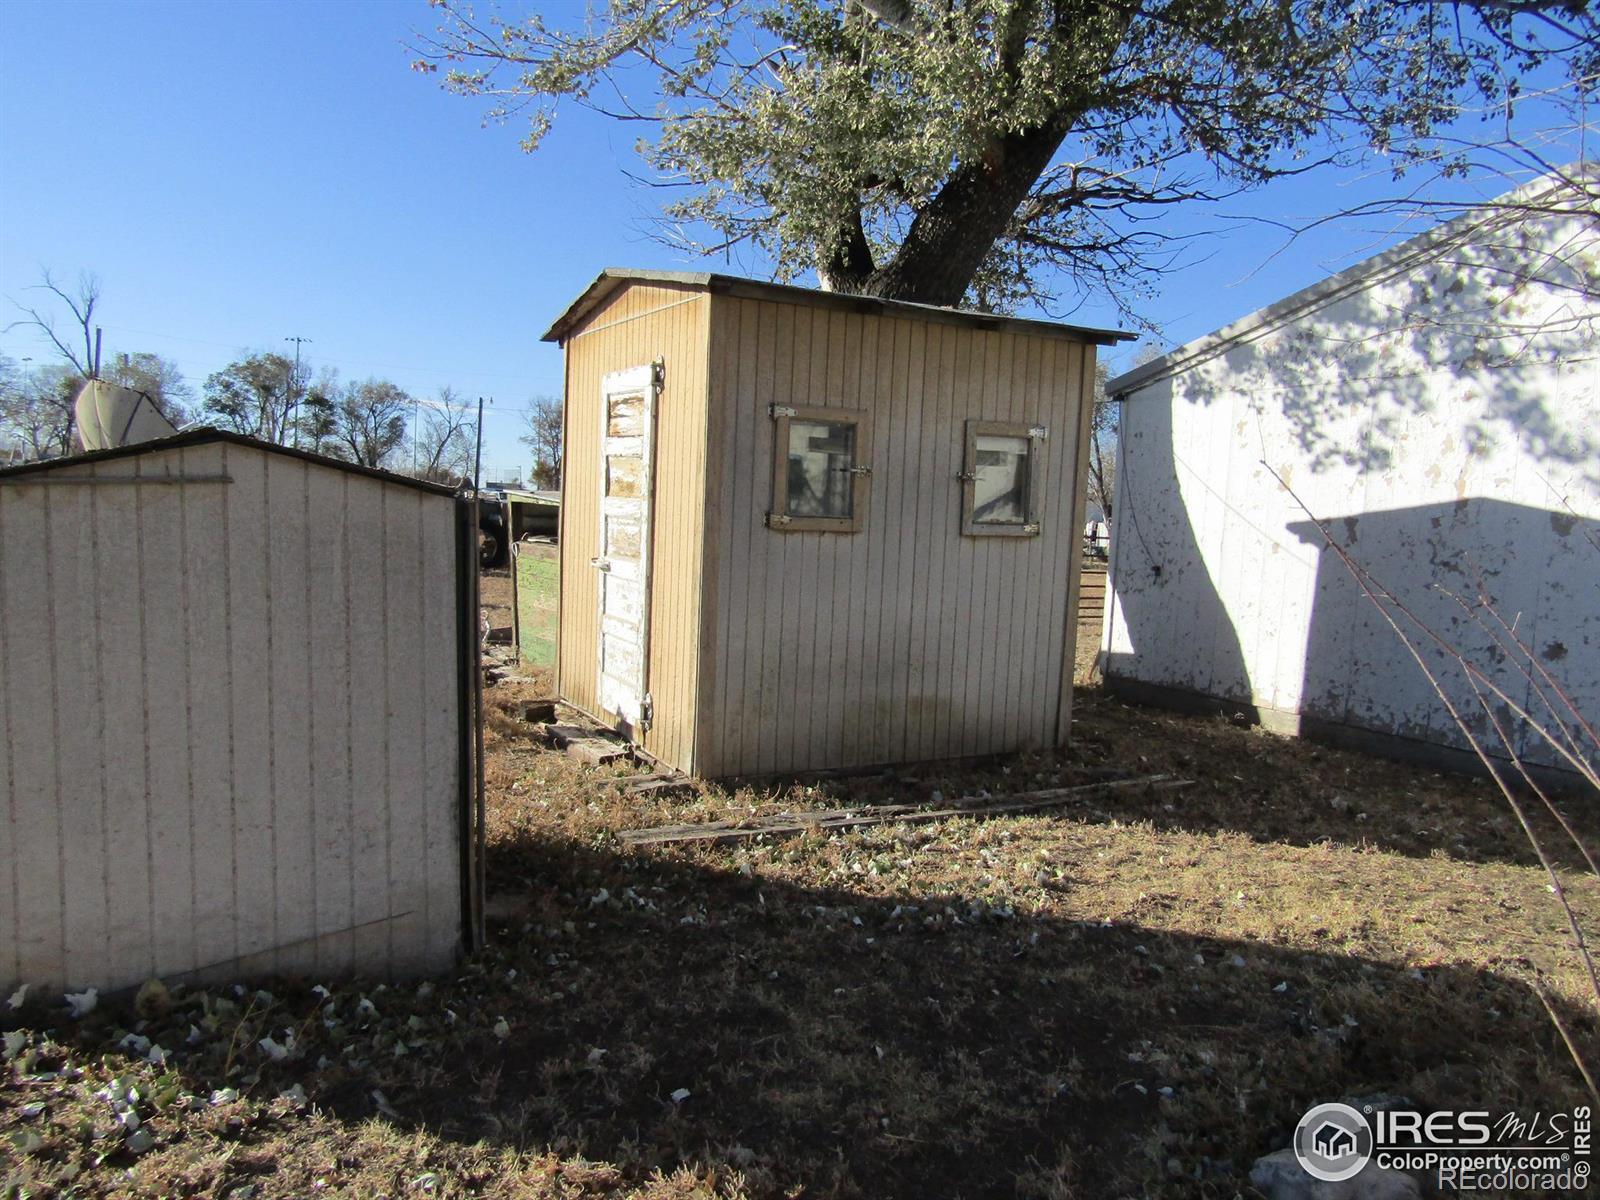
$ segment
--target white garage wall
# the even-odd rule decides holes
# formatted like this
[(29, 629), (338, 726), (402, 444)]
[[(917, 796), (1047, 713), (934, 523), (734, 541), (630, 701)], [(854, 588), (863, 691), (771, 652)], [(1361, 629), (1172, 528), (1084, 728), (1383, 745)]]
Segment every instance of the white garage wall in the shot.
[[(1600, 710), (1600, 304), (1600, 237), (1582, 221), (1506, 222), (1399, 254), (1308, 306), (1228, 332), (1174, 353), (1173, 370), (1128, 389), (1124, 405), (1112, 563), (1114, 598), (1103, 647), (1109, 680), (1255, 706), (1263, 711), (1452, 747), (1466, 744), (1419, 669), (1271, 471), (1271, 466), (1363, 566), (1432, 626), (1471, 655), (1520, 704), (1530, 699), (1525, 678), (1491, 652), (1488, 636), (1447, 592), (1475, 599), (1480, 585), (1592, 719)], [(1418, 639), (1457, 700), (1483, 726), (1486, 720), (1459, 672)], [(1519, 747), (1545, 763), (1557, 759), (1535, 738)]]
[[(0, 789), (0, 981), (49, 987), (132, 986), (145, 979), (275, 972), (408, 974), (449, 964), (461, 930), (454, 500), (443, 496), (235, 443), (214, 443), (58, 468), (36, 476), (0, 480)], [(74, 484), (65, 479), (165, 476), (227, 477), (228, 482)]]

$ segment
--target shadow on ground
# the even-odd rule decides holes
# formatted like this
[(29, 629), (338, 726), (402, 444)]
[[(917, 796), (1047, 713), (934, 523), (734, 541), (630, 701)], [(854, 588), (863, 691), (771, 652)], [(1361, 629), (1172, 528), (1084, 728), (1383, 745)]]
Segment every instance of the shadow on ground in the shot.
[[(1041, 825), (1137, 821), (1311, 844), (1319, 826), (1288, 819), (1295, 794), (1316, 811), (1316, 781), (1367, 771), (1345, 788), (1369, 806), (1372, 839), (1416, 806), (1478, 786), (1383, 765), (1217, 725), (1217, 737), (1161, 738), (1166, 718), (1112, 705), (1084, 707), (1073, 764), (1184, 771), (1201, 783), (1173, 800), (1134, 798), (1056, 813), (1050, 821), (875, 829), (838, 839), (790, 839), (752, 859), (737, 851), (619, 852), (605, 825), (619, 820), (590, 780), (593, 826), (561, 833), (557, 815), (496, 826), (489, 890), (514, 898), (486, 948), (453, 977), (415, 987), (270, 980), (267, 999), (239, 989), (227, 1017), (190, 1045), (199, 1002), (190, 997), (141, 1026), (127, 1002), (107, 1003), (76, 1025), (55, 1009), (25, 1011), (21, 1022), (67, 1047), (33, 1066), (145, 1071), (122, 1037), (130, 1029), (170, 1049), (174, 1079), (199, 1099), (230, 1086), (247, 1093), (236, 1105), (146, 1115), (158, 1142), (138, 1163), (146, 1194), (217, 1194), (247, 1180), (263, 1200), (357, 1173), (346, 1195), (389, 1189), (360, 1164), (399, 1159), (382, 1179), (463, 1179), (460, 1194), (806, 1197), (1236, 1197), (1255, 1157), (1279, 1149), (1312, 1102), (1395, 1092), (1426, 1108), (1549, 1111), (1585, 1102), (1585, 1093), (1517, 954), (1423, 967), (1165, 928), (1158, 896), (1129, 923), (1086, 922), (1011, 907), (1016, 871), (1043, 846), (1061, 870), (1051, 889), (1094, 887), (1087, 862), (1104, 838), (1052, 838)], [(851, 794), (908, 796), (987, 781), (1018, 790), (1046, 781), (1062, 764), (1041, 756), (965, 775), (902, 773), (852, 783)], [(890, 895), (870, 880), (915, 853), (924, 884)], [(41, 1171), (85, 1153), (64, 1133), (40, 1150)], [(296, 1116), (276, 1096), (298, 1085), (326, 1117)], [(1245, 844), (1244, 860), (1291, 871), (1305, 852), (1272, 855)], [(1562, 1008), (1591, 1057), (1598, 1043), (1592, 1015)], [(1251, 770), (1228, 771), (1229, 756), (1255, 754)], [(52, 1104), (61, 1080), (28, 1085)], [(1374, 923), (1403, 924), (1395, 912), (1373, 912)], [(125, 1152), (106, 1161), (119, 1172), (134, 1164)], [(1480, 819), (1469, 795), (1462, 828)]]
[[(1072, 745), (1066, 752), (1024, 755), (969, 767), (917, 766), (850, 778), (811, 780), (817, 807), (879, 802), (945, 803), (963, 797), (1057, 787), (1105, 777), (1161, 774), (1189, 782), (1183, 789), (1153, 796), (1141, 790), (1109, 791), (1052, 811), (1073, 821), (1147, 822), (1157, 829), (1209, 834), (1235, 831), (1261, 843), (1359, 845), (1420, 859), (1443, 854), (1461, 862), (1538, 866), (1539, 859), (1503, 797), (1484, 779), (1398, 762), (1271, 733), (1220, 718), (1176, 713), (1125, 702), (1097, 686), (1077, 688)], [(1582, 870), (1584, 864), (1550, 816), (1529, 796), (1535, 826), (1557, 863)], [(1596, 842), (1593, 803), (1581, 796), (1554, 794), (1554, 799), (1591, 846)], [(797, 807), (784, 788), (794, 781), (760, 780), (750, 784), (756, 793), (770, 795), (775, 809)]]
[[(841, 888), (807, 889), (696, 864), (529, 838), (501, 849), (500, 867), (538, 879), (523, 928), (497, 930), (491, 990), (477, 1001), (511, 1018), (508, 1038), (480, 1037), (427, 1092), (388, 1091), (402, 1118), (456, 1141), (490, 1140), (618, 1164), (632, 1181), (688, 1163), (743, 1175), (751, 1194), (765, 1196), (1236, 1195), (1254, 1157), (1282, 1147), (1306, 1106), (1360, 1093), (1403, 1093), (1426, 1107), (1553, 1109), (1582, 1102), (1579, 1082), (1531, 990), (1499, 974), (1448, 965), (1420, 971), (1344, 956), (1311, 954), (1240, 941), (1192, 938), (1146, 927), (1091, 925), (1019, 916), (980, 898), (950, 893), (894, 903)], [(373, 1111), (365, 1079), (323, 1091), (339, 1115), (355, 1120)]]
[[(1122, 702), (1099, 688), (1080, 689), (1071, 758), (1088, 764), (1169, 773), (1195, 780), (1197, 785), (1157, 805), (1135, 792), (1107, 798), (1094, 806), (1115, 820), (1149, 820), (1159, 827), (1203, 832), (1238, 831), (1257, 841), (1306, 846), (1327, 842), (1368, 845), (1392, 853), (1424, 858), (1443, 853), (1458, 861), (1536, 866), (1539, 860), (1505, 800), (1486, 779), (1394, 761), (1241, 726), (1221, 718), (1178, 714)], [(1558, 863), (1582, 868), (1582, 861), (1538, 802), (1528, 796), (1536, 830)], [(1592, 797), (1554, 793), (1553, 799), (1592, 846), (1595, 842), (1597, 816)]]

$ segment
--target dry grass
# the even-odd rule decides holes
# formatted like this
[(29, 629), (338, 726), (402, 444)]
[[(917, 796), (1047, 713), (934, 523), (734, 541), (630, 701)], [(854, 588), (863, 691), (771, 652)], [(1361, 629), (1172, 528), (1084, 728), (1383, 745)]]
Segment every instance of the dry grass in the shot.
[[(106, 1005), (76, 1024), (52, 1006), (27, 1011), (0, 1108), (0, 1147), (16, 1195), (354, 1195), (853, 1197), (1245, 1196), (1252, 1158), (1279, 1147), (1308, 1103), (1354, 1093), (1401, 1092), (1422, 1104), (1553, 1109), (1582, 1102), (1581, 1085), (1527, 981), (1539, 971), (1594, 1046), (1595, 1026), (1553, 902), (1510, 821), (1486, 786), (1202, 721), (1135, 710), (1087, 693), (1070, 755), (1025, 757), (979, 771), (919, 770), (814, 786), (700, 790), (673, 800), (630, 798), (619, 777), (538, 749), (502, 708), (490, 719), (491, 885), (499, 915), (492, 948), (433, 985), (312, 992), (314, 980), (267, 982), (270, 994), (185, 995), (143, 1023), (128, 1005)], [(859, 799), (913, 799), (1050, 786), (1103, 766), (1179, 773), (1198, 782), (1183, 793), (1120, 797), (1042, 814), (742, 845), (619, 851), (617, 829)], [(137, 1108), (154, 1146), (134, 1156), (104, 1085), (113, 1078), (140, 1081)], [(140, 1036), (174, 1050), (168, 1069), (139, 1061)], [(1586, 879), (1573, 888), (1582, 913), (1600, 914), (1600, 892)], [(495, 688), (492, 705), (541, 692), (538, 681)], [(274, 1062), (259, 1042), (291, 1031), (294, 1049)]]

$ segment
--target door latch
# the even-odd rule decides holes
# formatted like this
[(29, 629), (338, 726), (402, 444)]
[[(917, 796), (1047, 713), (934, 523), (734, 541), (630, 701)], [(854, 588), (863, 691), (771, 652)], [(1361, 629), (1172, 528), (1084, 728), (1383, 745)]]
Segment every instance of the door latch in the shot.
[(611, 563), (607, 559), (600, 557), (594, 557), (590, 559), (590, 565), (597, 570), (608, 573), (611, 569)]

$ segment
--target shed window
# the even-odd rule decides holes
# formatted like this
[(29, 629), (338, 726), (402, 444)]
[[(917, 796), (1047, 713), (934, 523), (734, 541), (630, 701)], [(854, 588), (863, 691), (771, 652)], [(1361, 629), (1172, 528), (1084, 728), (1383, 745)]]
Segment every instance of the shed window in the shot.
[(870, 468), (867, 464), (868, 444), (866, 414), (850, 410), (774, 406), (775, 438), (773, 497), (767, 524), (776, 530), (853, 532), (862, 528)]
[(643, 395), (638, 392), (623, 392), (611, 396), (608, 400), (606, 435), (613, 437), (638, 436), (642, 434), (645, 408)]
[(963, 488), (962, 534), (970, 535), (1033, 536), (1039, 532), (1034, 496), (1039, 446), (1046, 434), (1042, 428), (990, 422), (967, 421), (965, 467), (962, 474)]

